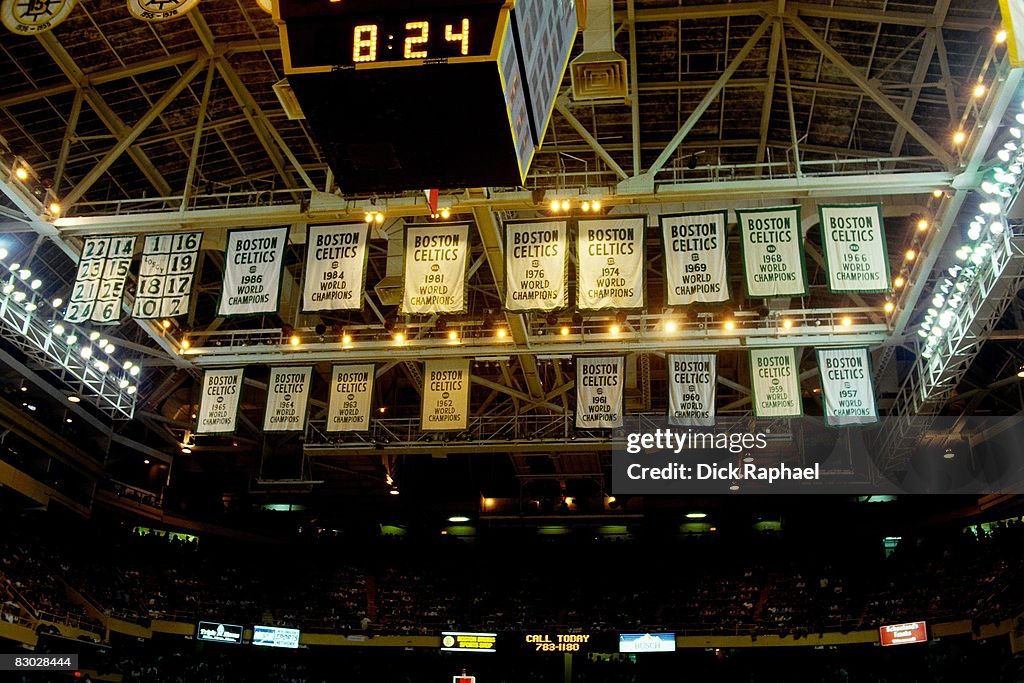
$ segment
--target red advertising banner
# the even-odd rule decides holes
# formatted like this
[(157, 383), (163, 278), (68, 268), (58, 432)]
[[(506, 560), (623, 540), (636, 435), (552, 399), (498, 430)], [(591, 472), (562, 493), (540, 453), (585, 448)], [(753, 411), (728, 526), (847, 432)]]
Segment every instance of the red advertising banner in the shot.
[(887, 646), (926, 642), (928, 641), (926, 621), (918, 621), (902, 624), (881, 626), (880, 631), (880, 645)]

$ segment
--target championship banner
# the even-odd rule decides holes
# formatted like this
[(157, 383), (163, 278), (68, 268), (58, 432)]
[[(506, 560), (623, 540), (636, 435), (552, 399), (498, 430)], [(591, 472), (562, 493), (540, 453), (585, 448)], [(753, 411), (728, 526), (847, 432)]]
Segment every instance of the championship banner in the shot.
[(403, 300), (401, 304), (401, 314), (462, 313), (466, 311), (465, 286), (469, 248), (469, 224), (446, 225), (410, 226), (406, 232)]
[(272, 367), (268, 384), (268, 394), (263, 428), (264, 432), (301, 431), (305, 428), (307, 406), (312, 376), (312, 367)]
[(422, 398), (421, 431), (459, 431), (467, 429), (470, 392), (470, 359), (465, 359), (425, 360), (424, 381)]
[(248, 315), (277, 312), (284, 253), (289, 227), (228, 231), (223, 283), (218, 316)]
[(1002, 25), (1006, 32), (1009, 63), (1011, 67), (1024, 67), (1024, 0), (999, 0), (1002, 19)]
[(794, 348), (772, 348), (770, 349), (750, 349), (750, 356), (754, 417), (800, 417), (803, 413), (800, 379)]
[(144, 238), (144, 247), (140, 266), (137, 292), (133, 307), (133, 317), (137, 319), (167, 318), (184, 315), (188, 312), (203, 233), (199, 232), (149, 235)]
[(817, 355), (826, 424), (833, 426), (844, 426), (873, 424), (879, 421), (872, 375), (870, 356), (867, 348), (818, 350)]
[(677, 214), (659, 216), (665, 253), (666, 303), (670, 306), (682, 306), (698, 303), (719, 303), (729, 300), (726, 245), (728, 224), (726, 211)]
[(875, 293), (889, 291), (889, 265), (881, 206), (876, 204), (864, 205), (819, 205), (819, 211), (822, 246), (830, 288), (832, 292), (846, 292)]
[(737, 210), (747, 292), (748, 297), (778, 297), (801, 296), (806, 295), (806, 284), (800, 212), (799, 205), (762, 209)]
[(136, 237), (132, 236), (85, 237), (74, 286), (64, 316), (65, 321), (72, 323), (92, 322), (99, 324), (114, 324), (120, 320), (124, 287), (134, 252)]
[(645, 260), (644, 256), (645, 230), (645, 217), (624, 217), (620, 218), (582, 219), (578, 221), (577, 261), (578, 265), (577, 290), (577, 307), (582, 310), (623, 309), (638, 309), (644, 306), (644, 284)]
[(365, 223), (327, 226), (309, 226), (307, 235), (302, 307), (304, 311), (342, 310), (361, 310), (363, 302), (363, 290), (368, 252), (367, 243), (369, 226)]
[(329, 402), (326, 420), (326, 432), (368, 431), (369, 427), (372, 393), (375, 376), (375, 367), (372, 363), (360, 365), (333, 365), (329, 395)]
[(669, 409), (668, 420), (670, 424), (682, 426), (713, 426), (715, 422), (715, 404), (717, 377), (717, 354), (668, 354)]
[(539, 222), (510, 222), (505, 224), (505, 309), (513, 312), (550, 311), (568, 307), (567, 266), (568, 246), (566, 221), (543, 221)]
[(204, 373), (202, 385), (196, 433), (201, 434), (228, 433), (235, 431), (238, 410), (243, 383), (243, 368), (222, 370), (209, 370)]
[(626, 361), (621, 355), (612, 357), (577, 357), (575, 361), (577, 370), (576, 377), (577, 396), (576, 405), (576, 428), (614, 428), (623, 426), (624, 370)]

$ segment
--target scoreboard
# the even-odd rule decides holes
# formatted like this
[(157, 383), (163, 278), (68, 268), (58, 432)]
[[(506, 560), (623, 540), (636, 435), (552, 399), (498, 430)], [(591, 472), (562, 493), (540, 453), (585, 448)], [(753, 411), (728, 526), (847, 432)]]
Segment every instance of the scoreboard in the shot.
[(274, 15), (280, 29), (286, 75), (342, 190), (350, 193), (489, 186), (518, 186), (523, 183), (537, 148), (541, 144), (577, 31), (576, 0), (274, 0)]

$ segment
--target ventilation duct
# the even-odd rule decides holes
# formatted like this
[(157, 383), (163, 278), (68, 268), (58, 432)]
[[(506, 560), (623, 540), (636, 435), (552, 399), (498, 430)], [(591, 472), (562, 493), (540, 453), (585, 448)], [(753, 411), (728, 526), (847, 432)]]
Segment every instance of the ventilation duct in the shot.
[(387, 250), (386, 273), (385, 277), (377, 283), (374, 289), (382, 305), (387, 306), (397, 305), (401, 303), (403, 292), (404, 264), (405, 251), (404, 246), (404, 221), (396, 221), (387, 232), (382, 229), (382, 237), (387, 238)]
[(628, 80), (625, 58), (614, 51), (614, 23), (613, 0), (593, 0), (586, 3), (586, 28), (583, 32), (584, 52), (571, 63), (571, 77), (573, 97), (576, 101), (611, 100), (624, 100), (628, 94)]

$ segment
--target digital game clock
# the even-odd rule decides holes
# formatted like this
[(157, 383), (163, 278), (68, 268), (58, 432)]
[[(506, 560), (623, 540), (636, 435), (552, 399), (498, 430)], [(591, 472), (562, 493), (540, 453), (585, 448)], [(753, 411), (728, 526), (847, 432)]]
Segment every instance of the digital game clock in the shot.
[(274, 16), (280, 28), (285, 72), (314, 137), (327, 158), (339, 187), (347, 193), (408, 191), (428, 188), (521, 187), (547, 127), (577, 31), (577, 0), (274, 0)]
[(283, 23), (282, 43), (286, 74), (316, 73), (340, 69), (420, 66), (432, 63), (463, 63), (495, 58), (499, 43), (504, 0), (399, 2), (354, 0), (279, 0), (277, 19)]

